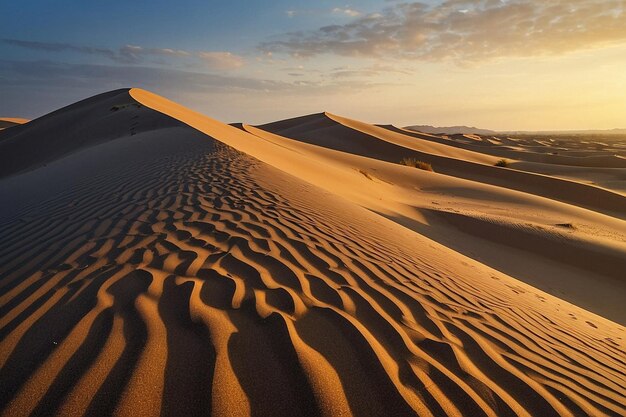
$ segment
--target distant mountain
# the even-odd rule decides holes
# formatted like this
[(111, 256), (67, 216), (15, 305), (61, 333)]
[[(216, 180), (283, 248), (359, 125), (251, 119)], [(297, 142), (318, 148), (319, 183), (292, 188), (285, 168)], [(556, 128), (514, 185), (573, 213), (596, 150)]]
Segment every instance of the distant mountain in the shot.
[(571, 130), (548, 130), (534, 131), (520, 130), (496, 131), (466, 126), (459, 126), (437, 127), (426, 125), (415, 125), (405, 127), (404, 129), (425, 133), (434, 134), (471, 134), (486, 135), (507, 134), (530, 135), (550, 134), (553, 135), (591, 135), (595, 134), (602, 135), (622, 135), (626, 134), (626, 128), (603, 129)]
[(616, 134), (622, 135), (626, 134), (626, 128), (615, 128), (613, 129), (604, 129), (606, 130), (599, 129), (577, 130), (557, 130), (535, 131), (502, 131), (497, 133), (516, 134), (550, 134), (554, 135), (557, 134), (564, 135), (568, 134), (575, 135), (579, 135), (586, 134), (584, 135), (595, 134), (609, 135)]
[(485, 129), (475, 128), (477, 127), (461, 126), (437, 127), (427, 125), (414, 125), (405, 127), (405, 129), (426, 133), (437, 134), (467, 134), (492, 135), (497, 133), (496, 131)]

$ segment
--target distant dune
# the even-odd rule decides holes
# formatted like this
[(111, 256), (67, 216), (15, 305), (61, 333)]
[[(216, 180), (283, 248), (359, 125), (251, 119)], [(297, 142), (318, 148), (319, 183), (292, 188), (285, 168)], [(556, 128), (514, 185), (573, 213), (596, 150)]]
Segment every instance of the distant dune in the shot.
[(560, 130), (526, 131), (521, 130), (513, 131), (497, 131), (467, 126), (456, 126), (438, 127), (427, 125), (411, 125), (403, 128), (407, 130), (417, 132), (441, 135), (470, 134), (491, 136), (492, 135), (500, 135), (504, 134), (515, 135), (523, 135), (527, 136), (534, 135), (555, 135), (559, 136), (570, 135), (626, 135), (626, 129), (621, 128), (607, 129), (568, 130)]
[[(56, 415), (381, 416), (613, 416), (626, 414), (626, 280), (626, 142), (518, 137), (470, 132), (443, 135), (365, 123), (325, 112), (258, 126), (224, 124), (142, 89), (122, 89), (92, 97), (24, 124), (0, 131), (0, 200), (0, 275), (0, 412), (6, 416)], [(403, 159), (429, 163), (433, 172), (400, 164)]]
[(576, 130), (558, 130), (536, 131), (510, 131), (498, 132), (501, 133), (515, 134), (530, 135), (626, 135), (626, 128), (614, 128), (612, 129), (598, 129)]
[(426, 133), (441, 134), (468, 134), (491, 135), (498, 133), (492, 130), (476, 128), (477, 127), (461, 126), (435, 127), (428, 125), (414, 125), (405, 127), (405, 129), (420, 132)]

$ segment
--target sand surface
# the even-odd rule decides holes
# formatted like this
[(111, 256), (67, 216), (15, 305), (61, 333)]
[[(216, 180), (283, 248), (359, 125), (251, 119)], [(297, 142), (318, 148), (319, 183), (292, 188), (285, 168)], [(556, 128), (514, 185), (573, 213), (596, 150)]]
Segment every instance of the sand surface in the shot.
[[(0, 379), (0, 413), (7, 416), (51, 415), (386, 416), (597, 416), (626, 414), (626, 281), (626, 208), (619, 142), (605, 146), (569, 146), (533, 139), (427, 135), (389, 126), (376, 126), (325, 113), (259, 126), (229, 126), (142, 90), (117, 90), (79, 102), (24, 125), (0, 131)], [(403, 157), (426, 159), (435, 173), (397, 164)], [(558, 146), (565, 159), (553, 160), (543, 147)], [(493, 166), (502, 156), (512, 161), (509, 169)]]
[(30, 120), (22, 118), (19, 118), (0, 117), (0, 130), (19, 125), (26, 123)]

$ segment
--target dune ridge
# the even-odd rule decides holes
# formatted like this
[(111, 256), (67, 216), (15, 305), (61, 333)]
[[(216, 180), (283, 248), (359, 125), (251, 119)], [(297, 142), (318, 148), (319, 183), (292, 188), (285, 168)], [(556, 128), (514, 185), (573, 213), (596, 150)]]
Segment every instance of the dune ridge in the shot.
[(452, 147), (459, 148), (507, 159), (511, 168), (592, 184), (618, 192), (623, 195), (626, 191), (624, 171), (626, 164), (626, 153), (623, 146), (611, 146), (611, 142), (603, 143), (602, 150), (578, 149), (571, 149), (572, 145), (582, 146), (573, 140), (554, 140), (543, 143), (538, 146), (528, 145), (528, 140), (514, 139), (500, 135), (498, 137), (486, 138), (481, 142), (460, 140), (455, 140), (455, 137), (431, 135), (387, 125), (382, 127), (391, 131), (419, 139), (443, 144)]
[[(354, 185), (375, 183), (354, 168), (367, 161), (379, 170), (371, 171), (380, 192), (392, 189), (403, 173), (407, 182), (434, 180), (406, 167), (301, 145), (280, 137), (266, 136), (248, 125), (239, 130), (183, 108), (150, 93), (135, 89), (116, 93), (115, 100), (138, 105), (112, 111), (109, 96), (92, 98), (90, 112), (80, 118), (82, 140), (66, 135), (64, 149), (53, 158), (39, 155), (21, 159), (0, 182), (0, 195), (14, 198), (12, 206), (0, 208), (0, 335), (0, 401), (2, 415), (322, 415), (519, 416), (618, 415), (626, 413), (626, 347), (624, 327), (503, 274), (376, 213), (377, 195), (342, 194)], [(47, 125), (73, 128), (75, 109), (48, 116)], [(38, 144), (41, 132), (22, 129), (21, 138)], [(583, 213), (582, 209), (554, 202), (554, 209)], [(101, 122), (101, 117), (115, 113), (115, 128)], [(510, 191), (510, 197), (534, 202), (534, 198)], [(323, 180), (336, 175), (344, 189)], [(488, 193), (496, 187), (478, 185)], [(450, 181), (435, 174), (436, 181)]]
[[(308, 163), (317, 158), (320, 168), (313, 174), (301, 171), (302, 178), (340, 194), (362, 206), (495, 268), (621, 323), (626, 322), (622, 305), (623, 261), (626, 257), (626, 226), (623, 221), (545, 197), (459, 178), (402, 167), (396, 164), (293, 140), (244, 124), (245, 130), (262, 138), (305, 155)], [(577, 225), (575, 231), (558, 226), (569, 222)], [(340, 172), (324, 172), (328, 167), (345, 169)], [(593, 282), (595, 296), (590, 296), (588, 282)], [(607, 262), (601, 258), (611, 253), (613, 257)], [(533, 265), (531, 273), (528, 265), (530, 261)], [(348, 145), (346, 138), (338, 137)], [(348, 131), (348, 137), (355, 134)]]
[(404, 157), (413, 157), (430, 163), (438, 168), (437, 172), (470, 180), (508, 188), (543, 196), (605, 213), (622, 219), (626, 219), (626, 200), (623, 196), (608, 190), (582, 183), (511, 169), (505, 171), (493, 166), (498, 158), (427, 141), (417, 141), (387, 129), (327, 113), (317, 115), (327, 121), (316, 124), (307, 123), (284, 131), (274, 123), (258, 127), (272, 132), (329, 148), (390, 162), (398, 162)]
[(26, 123), (29, 121), (28, 119), (20, 118), (0, 117), (0, 130), (19, 125)]

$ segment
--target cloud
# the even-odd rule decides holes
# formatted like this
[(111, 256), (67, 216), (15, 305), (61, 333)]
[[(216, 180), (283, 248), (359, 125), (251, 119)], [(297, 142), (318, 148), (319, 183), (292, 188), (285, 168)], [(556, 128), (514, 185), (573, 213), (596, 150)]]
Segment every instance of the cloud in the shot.
[(251, 93), (258, 92), (278, 94), (294, 94), (324, 92), (345, 92), (355, 88), (359, 90), (380, 84), (361, 82), (356, 83), (344, 82), (302, 80), (284, 81), (186, 71), (175, 68), (160, 68), (140, 66), (76, 64), (52, 61), (17, 61), (0, 59), (0, 96), (10, 89), (33, 89), (37, 90), (48, 89), (95, 89), (99, 92), (130, 86), (151, 89), (167, 89), (181, 93), (189, 92), (198, 93)]
[(88, 85), (99, 86), (100, 91), (125, 86), (144, 86), (148, 88), (160, 86), (171, 87), (180, 87), (189, 91), (223, 92), (228, 91), (264, 91), (268, 89), (279, 91), (284, 91), (292, 87), (289, 83), (260, 79), (185, 71), (173, 68), (161, 68), (138, 66), (76, 64), (52, 61), (20, 61), (0, 60), (0, 88), (41, 86), (70, 88)]
[(331, 9), (325, 8), (292, 9), (286, 10), (285, 13), (288, 18), (293, 18), (297, 16), (315, 16), (319, 18), (328, 18), (329, 15), (339, 15), (345, 17), (356, 17), (361, 15), (361, 12), (348, 6), (344, 7), (336, 7)]
[[(309, 80), (298, 77), (277, 80), (195, 72), (169, 67), (158, 68), (135, 65), (108, 65), (74, 64), (55, 61), (17, 61), (0, 59), (0, 114), (34, 118), (68, 104), (106, 91), (129, 87), (143, 88), (189, 105), (221, 120), (239, 121), (244, 114), (244, 120), (250, 121), (275, 118), (277, 112), (310, 112), (319, 110), (329, 97), (340, 97), (344, 99), (352, 94), (360, 94), (366, 90), (379, 88), (385, 84), (364, 80), (360, 81), (327, 79)], [(301, 110), (294, 110), (293, 104), (301, 106)], [(244, 103), (248, 110), (241, 110)], [(316, 101), (320, 107), (310, 104)]]
[(199, 59), (207, 65), (210, 69), (219, 70), (228, 70), (242, 67), (245, 62), (242, 57), (230, 52), (218, 51), (190, 51), (166, 48), (150, 48), (134, 45), (126, 45), (117, 49), (102, 48), (64, 43), (43, 42), (19, 40), (15, 39), (1, 39), (0, 42), (11, 45), (23, 48), (48, 52), (72, 52), (103, 57), (120, 64), (144, 64), (149, 57), (158, 57), (174, 59)]
[(378, 64), (377, 64), (359, 68), (345, 67), (338, 67), (331, 70), (326, 75), (331, 78), (336, 79), (368, 78), (389, 74), (404, 75), (411, 75), (413, 72), (393, 66)]
[(122, 57), (121, 62), (138, 63), (142, 62), (145, 56), (159, 56), (179, 58), (184, 58), (192, 56), (193, 53), (183, 50), (177, 50), (166, 48), (145, 48), (140, 46), (130, 45), (126, 45), (117, 51), (117, 54)]
[(123, 55), (116, 52), (110, 49), (85, 46), (81, 46), (65, 43), (42, 42), (11, 39), (1, 39), (0, 42), (10, 45), (17, 46), (22, 48), (50, 52), (61, 52), (68, 51), (81, 53), (83, 54), (96, 55), (108, 58), (114, 61), (118, 61), (123, 59)]
[(212, 68), (222, 70), (227, 70), (239, 68), (243, 66), (245, 62), (243, 58), (237, 55), (233, 54), (229, 52), (199, 52), (198, 56), (202, 59)]
[(354, 9), (348, 7), (342, 8), (337, 7), (332, 9), (332, 13), (337, 14), (342, 14), (351, 17), (356, 17), (362, 14), (358, 11)]
[(454, 61), (461, 64), (469, 64), (504, 57), (525, 57), (554, 55), (613, 44), (626, 43), (626, 14), (623, 0), (557, 0), (549, 1), (517, 0), (449, 0), (435, 5), (414, 2), (394, 4), (377, 13), (364, 15), (346, 24), (325, 26), (313, 31), (288, 33), (278, 40), (261, 43), (258, 48), (265, 52), (285, 53), (300, 57), (310, 57), (326, 53), (347, 56), (382, 57), (434, 61)]

